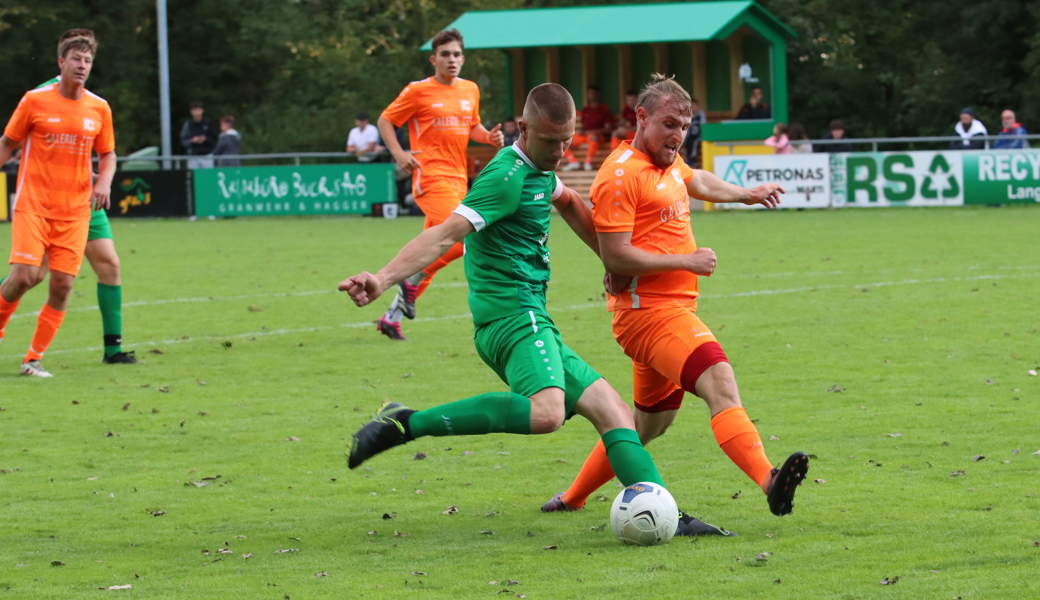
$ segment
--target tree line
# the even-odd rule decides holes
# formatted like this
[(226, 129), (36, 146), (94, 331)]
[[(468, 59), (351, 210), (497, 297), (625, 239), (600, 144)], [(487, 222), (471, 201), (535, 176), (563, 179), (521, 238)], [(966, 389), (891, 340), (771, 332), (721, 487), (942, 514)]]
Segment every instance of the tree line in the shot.
[[(193, 100), (204, 101), (208, 117), (235, 114), (244, 152), (340, 150), (358, 110), (378, 114), (408, 82), (431, 74), (426, 54), (416, 48), (465, 11), (594, 4), (584, 0), (175, 0), (168, 4), (171, 97), (174, 137)], [(790, 120), (803, 123), (813, 138), (823, 133), (830, 119), (841, 118), (852, 136), (949, 135), (962, 107), (971, 106), (993, 134), (999, 130), (999, 111), (1011, 107), (1030, 132), (1040, 128), (1040, 21), (1040, 3), (1014, 0), (920, 2), (909, 0), (759, 0), (762, 5), (799, 35), (788, 43)], [(155, 0), (5, 0), (0, 7), (0, 61), (4, 74), (0, 88), (0, 114), (6, 122), (24, 91), (56, 75), (56, 39), (69, 27), (88, 27), (95, 30), (101, 46), (88, 87), (113, 105), (119, 154), (160, 143)], [(481, 85), (483, 120), (495, 123), (505, 117), (504, 56), (499, 50), (469, 51), (463, 76)], [(596, 4), (632, 4), (610, 0)]]

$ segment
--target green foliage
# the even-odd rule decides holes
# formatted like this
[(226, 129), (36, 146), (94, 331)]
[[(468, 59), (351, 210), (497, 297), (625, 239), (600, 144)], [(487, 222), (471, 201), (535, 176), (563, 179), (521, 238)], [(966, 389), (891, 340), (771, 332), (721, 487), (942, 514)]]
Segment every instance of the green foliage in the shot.
[[(377, 115), (408, 82), (431, 74), (427, 56), (416, 48), (465, 11), (588, 4), (588, 0), (375, 0), (180, 0), (169, 3), (172, 116), (175, 139), (192, 99), (204, 100), (210, 118), (234, 114), (247, 152), (340, 150), (358, 109)], [(832, 118), (843, 118), (851, 134), (861, 136), (950, 134), (960, 108), (971, 105), (992, 133), (999, 129), (999, 111), (1012, 107), (1029, 130), (1040, 130), (1040, 45), (1040, 5), (1022, 0), (915, 2), (908, 0), (762, 0), (762, 4), (800, 35), (787, 46), (791, 121), (804, 122), (811, 136), (821, 135)], [(118, 3), (63, 0), (11, 0), (0, 8), (0, 59), (5, 75), (0, 97), (0, 115), (8, 116), (24, 91), (55, 75), (55, 44), (61, 32), (75, 25), (94, 28), (102, 44), (89, 87), (113, 104), (119, 154), (159, 143), (155, 0), (127, 0)], [(500, 51), (469, 51), (463, 75), (482, 86), (482, 118), (488, 125), (505, 117), (504, 57)]]

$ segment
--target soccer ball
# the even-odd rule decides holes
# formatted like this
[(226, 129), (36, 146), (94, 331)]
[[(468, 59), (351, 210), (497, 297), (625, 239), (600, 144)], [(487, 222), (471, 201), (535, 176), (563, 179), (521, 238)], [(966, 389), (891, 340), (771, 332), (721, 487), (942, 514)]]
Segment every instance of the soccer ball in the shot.
[(641, 482), (626, 487), (616, 498), (612, 505), (610, 521), (612, 529), (618, 540), (627, 545), (645, 546), (667, 544), (676, 532), (678, 524), (679, 512), (675, 500), (665, 488), (655, 483)]

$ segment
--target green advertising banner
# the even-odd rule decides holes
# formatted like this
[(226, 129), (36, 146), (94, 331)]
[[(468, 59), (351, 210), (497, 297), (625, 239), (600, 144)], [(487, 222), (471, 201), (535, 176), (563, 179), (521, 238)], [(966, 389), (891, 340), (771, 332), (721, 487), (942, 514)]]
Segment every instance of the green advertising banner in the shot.
[(965, 189), (964, 196), (965, 204), (983, 204), (1036, 203), (1040, 202), (1040, 150), (1023, 150), (1005, 151), (997, 150), (993, 151), (966, 153), (963, 160)]
[(963, 204), (965, 196), (962, 160), (968, 153), (952, 151), (934, 152), (923, 151), (895, 153), (849, 153), (838, 159), (832, 158), (832, 207), (854, 206), (871, 207), (898, 206), (954, 206)]
[(244, 167), (194, 170), (194, 193), (195, 215), (202, 216), (326, 215), (335, 214), (369, 214), (373, 205), (396, 202), (396, 190), (393, 165), (388, 163), (360, 164)]

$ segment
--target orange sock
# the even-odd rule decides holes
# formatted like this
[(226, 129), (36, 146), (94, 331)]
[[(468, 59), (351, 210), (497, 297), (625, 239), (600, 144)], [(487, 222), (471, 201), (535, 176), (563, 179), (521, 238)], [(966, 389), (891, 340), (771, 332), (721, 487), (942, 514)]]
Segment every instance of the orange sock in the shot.
[(10, 318), (15, 311), (20, 301), (20, 299), (13, 302), (8, 302), (0, 295), (0, 339), (2, 339), (4, 335), (4, 331), (7, 323)]
[(756, 428), (749, 419), (744, 407), (733, 407), (716, 414), (711, 420), (711, 427), (719, 445), (729, 458), (759, 486), (767, 485), (772, 467), (764, 451), (764, 447)]
[(585, 462), (581, 470), (574, 481), (563, 496), (563, 500), (568, 506), (576, 508), (583, 506), (590, 495), (602, 486), (614, 478), (615, 474), (608, 459), (602, 439), (593, 450)]
[(39, 314), (36, 330), (31, 343), (30, 348), (24, 361), (39, 360), (46, 351), (56, 334), (61, 325), (65, 315), (65, 311), (58, 311), (46, 303)]
[(596, 141), (589, 141), (588, 146), (586, 162), (592, 162), (600, 146), (600, 142)]
[(416, 297), (416, 299), (421, 296), (429, 285), (436, 273), (451, 262), (463, 256), (464, 252), (462, 242), (457, 242), (452, 248), (424, 270), (426, 277), (420, 282)]

